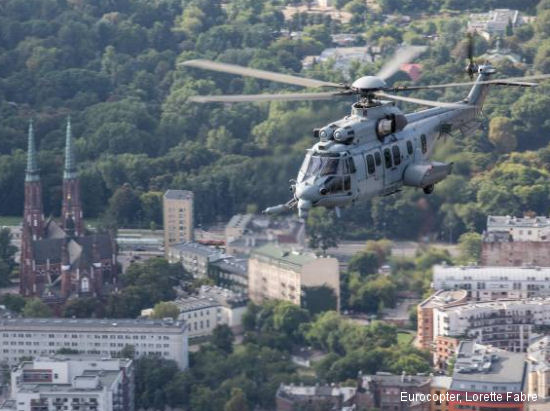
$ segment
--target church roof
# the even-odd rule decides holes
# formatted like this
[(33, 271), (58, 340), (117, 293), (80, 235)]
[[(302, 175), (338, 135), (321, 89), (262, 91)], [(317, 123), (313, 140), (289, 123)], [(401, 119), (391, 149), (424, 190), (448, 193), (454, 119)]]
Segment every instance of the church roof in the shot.
[(64, 244), (67, 242), (67, 251), (69, 255), (69, 261), (72, 268), (82, 268), (90, 265), (94, 262), (94, 242), (97, 249), (97, 253), (100, 259), (111, 259), (114, 250), (111, 239), (108, 234), (94, 234), (86, 236), (73, 238), (68, 241), (66, 238), (48, 238), (34, 241), (32, 246), (34, 259), (37, 265), (44, 264), (48, 261), (53, 264), (62, 262), (63, 250)]
[(57, 239), (66, 237), (66, 235), (62, 228), (57, 223), (57, 222), (50, 217), (46, 223), (45, 231), (45, 237), (49, 239), (53, 239), (57, 238)]

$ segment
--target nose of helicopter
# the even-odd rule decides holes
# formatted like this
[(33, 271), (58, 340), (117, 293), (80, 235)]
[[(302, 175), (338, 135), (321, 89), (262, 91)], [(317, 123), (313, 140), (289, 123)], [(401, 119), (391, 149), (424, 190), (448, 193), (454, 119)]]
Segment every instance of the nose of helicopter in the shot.
[(298, 200), (298, 204), (297, 206), (300, 219), (301, 218), (307, 218), (308, 211), (312, 208), (314, 202), (318, 201), (320, 198), (319, 187), (311, 181), (306, 183), (301, 183), (297, 184), (295, 194)]

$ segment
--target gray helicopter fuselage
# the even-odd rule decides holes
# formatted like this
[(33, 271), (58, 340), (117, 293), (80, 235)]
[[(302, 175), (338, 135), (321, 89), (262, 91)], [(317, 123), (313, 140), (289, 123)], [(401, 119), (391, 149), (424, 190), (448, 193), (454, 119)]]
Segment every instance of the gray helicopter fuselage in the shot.
[[(318, 130), (320, 140), (307, 153), (294, 188), (299, 213), (304, 217), (311, 207), (322, 206), (330, 208), (347, 206), (356, 202), (368, 200), (374, 197), (387, 195), (400, 191), (403, 185), (415, 186), (426, 189), (445, 178), (451, 171), (452, 164), (430, 162), (429, 159), (439, 138), (445, 133), (465, 127), (475, 119), (476, 107), (465, 103), (463, 108), (433, 108), (405, 115), (396, 107), (394, 102), (382, 101), (376, 106), (366, 107), (361, 103), (354, 103), (351, 114)], [(384, 125), (379, 122), (384, 121), (401, 123), (402, 128), (397, 130), (390, 123), (384, 131)]]

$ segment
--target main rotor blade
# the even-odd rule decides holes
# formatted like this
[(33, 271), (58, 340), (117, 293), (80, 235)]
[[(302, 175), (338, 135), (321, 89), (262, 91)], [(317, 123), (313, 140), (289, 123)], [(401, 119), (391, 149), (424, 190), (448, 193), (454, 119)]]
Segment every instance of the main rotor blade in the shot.
[(348, 96), (352, 94), (351, 92), (323, 92), (315, 93), (292, 93), (270, 94), (242, 95), (224, 95), (202, 96), (193, 96), (189, 97), (188, 101), (198, 103), (228, 103), (249, 102), (282, 101), (301, 101), (324, 100), (340, 97)]
[(401, 69), (402, 64), (409, 62), (426, 50), (428, 48), (425, 46), (406, 46), (398, 49), (394, 54), (390, 60), (384, 64), (384, 65), (376, 75), (376, 76), (386, 80)]
[(464, 109), (473, 108), (476, 106), (466, 104), (456, 103), (439, 102), (431, 100), (427, 100), (409, 97), (397, 96), (381, 92), (376, 92), (374, 96), (381, 98), (386, 98), (391, 100), (400, 101), (422, 105), (427, 106), (438, 107), (460, 109)]
[(550, 74), (542, 74), (540, 75), (535, 75), (520, 77), (514, 77), (481, 81), (480, 81), (449, 83), (431, 85), (411, 86), (400, 86), (392, 88), (388, 88), (388, 90), (394, 92), (414, 90), (431, 89), (437, 89), (455, 87), (472, 86), (477, 84), (481, 85), (484, 84), (509, 85), (505, 83), (520, 83), (526, 80), (539, 80), (550, 79)]
[(313, 79), (291, 75), (250, 68), (240, 66), (236, 65), (200, 59), (190, 60), (180, 63), (181, 66), (192, 67), (238, 75), (251, 77), (282, 83), (305, 87), (328, 87), (345, 88), (344, 84), (340, 84)]

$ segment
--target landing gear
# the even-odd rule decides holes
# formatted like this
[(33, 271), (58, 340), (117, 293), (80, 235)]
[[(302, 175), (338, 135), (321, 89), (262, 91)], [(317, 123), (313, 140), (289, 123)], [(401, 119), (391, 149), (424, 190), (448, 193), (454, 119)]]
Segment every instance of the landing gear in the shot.
[(435, 187), (432, 183), (431, 185), (429, 185), (423, 188), (423, 190), (425, 194), (429, 194), (433, 193)]

